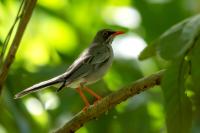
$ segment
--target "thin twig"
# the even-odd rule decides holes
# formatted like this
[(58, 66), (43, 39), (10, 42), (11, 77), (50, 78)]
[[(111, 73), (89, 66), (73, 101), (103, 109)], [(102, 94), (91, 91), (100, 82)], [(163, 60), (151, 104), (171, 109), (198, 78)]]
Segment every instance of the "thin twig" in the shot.
[(95, 105), (91, 105), (87, 111), (85, 112), (82, 111), (77, 114), (69, 121), (65, 123), (63, 127), (59, 128), (55, 133), (73, 133), (81, 127), (87, 122), (98, 117), (103, 113), (107, 111), (111, 108), (122, 102), (131, 97), (140, 93), (141, 92), (146, 90), (156, 85), (160, 85), (161, 79), (163, 75), (165, 70), (162, 70), (158, 72), (147, 77), (140, 79), (129, 85), (120, 89), (121, 90), (116, 91), (105, 97)]
[(23, 34), (28, 23), (32, 14), (34, 8), (36, 4), (37, 0), (26, 0), (25, 3), (24, 7), (23, 5), (23, 9), (22, 13), (23, 11), (18, 27), (14, 38), (10, 48), (6, 57), (5, 62), (4, 62), (2, 67), (0, 71), (0, 93), (1, 95), (2, 88), (5, 81), (7, 77), (9, 69), (14, 59), (16, 53), (20, 44), (20, 42), (22, 38)]
[(6, 51), (7, 47), (9, 42), (14, 29), (17, 23), (21, 18), (21, 17), (23, 14), (23, 8), (25, 4), (24, 3), (25, 0), (22, 1), (17, 14), (13, 24), (10, 29), (2, 46), (2, 50), (0, 56), (0, 67), (2, 65), (3, 61)]

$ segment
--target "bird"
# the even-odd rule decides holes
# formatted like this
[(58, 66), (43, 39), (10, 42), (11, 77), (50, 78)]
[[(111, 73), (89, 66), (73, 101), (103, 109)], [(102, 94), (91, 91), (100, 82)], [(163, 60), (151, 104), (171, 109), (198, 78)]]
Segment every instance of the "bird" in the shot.
[(85, 104), (83, 110), (87, 110), (89, 108), (90, 104), (88, 100), (84, 94), (83, 91), (85, 91), (96, 98), (96, 99), (95, 103), (101, 99), (102, 97), (97, 94), (89, 88), (88, 89), (87, 85), (95, 83), (103, 77), (111, 66), (113, 61), (113, 55), (114, 57), (113, 50), (111, 45), (112, 43), (114, 38), (118, 35), (124, 34), (126, 32), (120, 31), (115, 31), (111, 29), (102, 29), (97, 32), (92, 42), (87, 49), (84, 50), (79, 56), (68, 68), (64, 73), (57, 76), (48, 80), (37, 83), (27, 88), (20, 92), (15, 95), (14, 99), (17, 99), (22, 97), (33, 92), (35, 92), (50, 86), (56, 85), (60, 85), (61, 86), (57, 89), (57, 93), (58, 92), (64, 88), (64, 87), (75, 88), (76, 90), (79, 94)]

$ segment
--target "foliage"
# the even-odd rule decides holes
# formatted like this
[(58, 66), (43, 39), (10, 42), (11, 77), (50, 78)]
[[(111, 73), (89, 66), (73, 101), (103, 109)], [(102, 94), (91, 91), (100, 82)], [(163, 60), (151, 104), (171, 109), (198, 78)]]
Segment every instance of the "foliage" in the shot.
[[(199, 112), (199, 106), (198, 102), (199, 98), (197, 97), (199, 89), (199, 84), (197, 80), (199, 80), (199, 69), (196, 68), (199, 67), (199, 55), (200, 51), (199, 47), (200, 43), (199, 44), (200, 15), (195, 16), (187, 19), (179, 23), (168, 30), (153, 44), (145, 49), (140, 55), (140, 59), (144, 59), (152, 55), (157, 52), (161, 57), (171, 62), (167, 69), (166, 67), (167, 71), (162, 82), (162, 87), (164, 95), (165, 100), (166, 116), (167, 128), (169, 133), (179, 132), (183, 133), (187, 133), (191, 132), (192, 120), (193, 112)], [(192, 108), (196, 109), (192, 111)], [(194, 102), (192, 106), (192, 101)]]
[[(14, 62), (8, 76), (0, 101), (0, 133), (23, 133), (48, 132), (59, 127), (67, 120), (82, 109), (83, 103), (77, 93), (73, 90), (67, 88), (58, 93), (55, 92), (55, 87), (51, 87), (18, 100), (13, 99), (14, 94), (31, 85), (40, 81), (48, 79), (57, 75), (65, 71), (82, 50), (86, 48), (97, 31), (102, 28), (123, 29), (128, 33), (116, 39), (113, 47), (123, 42), (123, 40), (140, 38), (144, 44), (149, 44), (140, 56), (141, 59), (152, 58), (144, 61), (138, 61), (134, 56), (116, 56), (115, 60), (112, 67), (107, 74), (104, 79), (90, 86), (96, 92), (104, 96), (111, 92), (144, 76), (164, 68), (167, 68), (161, 87), (156, 87), (126, 101), (120, 104), (96, 120), (89, 122), (77, 132), (80, 133), (93, 133), (112, 132), (116, 133), (129, 132), (152, 133), (164, 132), (175, 133), (198, 133), (200, 130), (200, 95), (199, 83), (200, 75), (199, 64), (200, 54), (199, 33), (200, 15), (190, 17), (199, 11), (198, 5), (200, 1), (176, 0), (102, 0), (39, 0), (33, 14), (22, 40)], [(15, 19), (21, 1), (11, 0), (0, 0), (0, 42), (4, 42), (6, 36)], [(125, 43), (126, 50), (123, 54), (138, 52), (138, 41)], [(94, 100), (88, 95), (87, 95), (91, 102)], [(136, 46), (132, 49), (128, 44)], [(0, 52), (2, 49), (2, 43), (0, 43)], [(134, 18), (128, 23), (129, 18)], [(170, 28), (173, 24), (177, 24), (171, 28)], [(121, 11), (130, 11), (125, 13)]]

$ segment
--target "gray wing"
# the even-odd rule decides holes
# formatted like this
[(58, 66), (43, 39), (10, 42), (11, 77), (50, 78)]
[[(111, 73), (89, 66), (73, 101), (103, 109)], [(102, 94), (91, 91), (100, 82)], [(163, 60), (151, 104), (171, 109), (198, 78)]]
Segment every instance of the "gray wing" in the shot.
[(73, 81), (84, 77), (88, 75), (93, 72), (93, 71), (96, 67), (98, 65), (102, 63), (107, 60), (110, 56), (110, 54), (108, 48), (105, 46), (96, 45), (92, 45), (90, 48), (85, 50), (79, 57), (68, 69), (65, 74), (66, 75), (65, 78), (67, 81), (68, 82), (73, 82)]
[(90, 47), (90, 52), (92, 56), (93, 54), (93, 57), (90, 61), (90, 63), (94, 65), (103, 63), (105, 61), (110, 57), (111, 53), (110, 49), (106, 46), (98, 45), (92, 45), (94, 46)]

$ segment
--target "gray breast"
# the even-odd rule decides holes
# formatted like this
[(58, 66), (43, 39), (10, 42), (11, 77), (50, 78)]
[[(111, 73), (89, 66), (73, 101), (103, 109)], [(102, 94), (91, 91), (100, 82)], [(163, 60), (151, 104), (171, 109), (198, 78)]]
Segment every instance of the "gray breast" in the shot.
[(110, 57), (103, 62), (98, 64), (95, 64), (94, 68), (93, 66), (93, 72), (86, 77), (84, 79), (89, 82), (86, 83), (89, 84), (90, 84), (95, 82), (101, 79), (106, 73), (111, 66), (113, 61), (113, 50), (111, 46), (112, 45), (108, 45), (107, 44), (106, 49), (108, 53), (109, 51)]

